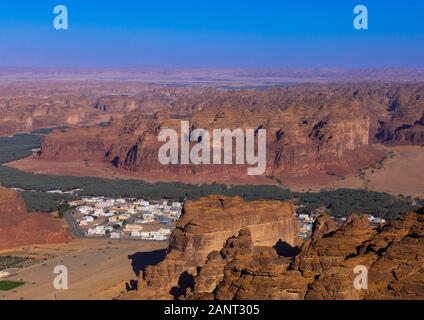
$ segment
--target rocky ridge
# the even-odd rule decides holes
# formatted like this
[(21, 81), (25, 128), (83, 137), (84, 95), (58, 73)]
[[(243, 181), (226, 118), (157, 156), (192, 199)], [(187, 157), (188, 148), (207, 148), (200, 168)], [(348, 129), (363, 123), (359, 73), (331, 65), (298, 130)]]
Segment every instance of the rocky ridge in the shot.
[[(224, 261), (206, 262), (227, 243), (228, 247), (227, 255), (243, 252), (239, 245), (237, 239), (227, 240), (238, 234), (240, 229), (249, 228), (249, 240), (252, 245), (271, 246), (279, 241), (283, 241), (292, 245), (297, 244), (297, 226), (293, 204), (289, 202), (269, 201), (258, 201), (246, 202), (238, 197), (209, 196), (197, 201), (187, 201), (184, 207), (183, 213), (170, 238), (170, 242), (166, 258), (156, 266), (148, 266), (140, 276), (139, 285), (139, 292), (143, 294), (143, 298), (168, 298), (179, 295), (192, 285), (193, 277), (201, 267), (210, 268), (214, 271), (220, 271), (212, 266), (216, 263), (222, 266)], [(214, 282), (207, 284), (199, 284), (199, 286), (211, 286)], [(234, 252), (232, 248), (238, 248)]]
[(372, 147), (372, 143), (403, 144), (421, 144), (423, 106), (421, 93), (424, 89), (419, 85), (395, 85), (376, 84), (368, 86), (319, 85), (269, 89), (265, 91), (242, 90), (236, 91), (222, 91), (211, 89), (176, 92), (164, 107), (148, 112), (136, 108), (123, 118), (113, 118), (106, 127), (68, 130), (64, 133), (55, 133), (45, 139), (39, 159), (49, 161), (62, 160), (81, 161), (91, 154), (99, 166), (108, 166), (135, 176), (167, 181), (173, 178), (191, 182), (220, 182), (246, 176), (246, 166), (240, 165), (175, 165), (163, 166), (157, 160), (158, 151), (162, 143), (158, 142), (158, 134), (162, 128), (171, 128), (179, 132), (182, 119), (190, 122), (190, 131), (200, 127), (210, 131), (215, 128), (267, 130), (267, 168), (264, 176), (277, 180), (285, 178), (320, 175), (342, 176), (367, 166), (384, 157), (383, 152)]
[[(148, 267), (139, 279), (138, 291), (130, 291), (119, 298), (126, 299), (144, 298), (211, 299), (225, 300), (236, 299), (338, 299), (424, 299), (424, 210), (409, 213), (380, 227), (369, 226), (367, 215), (352, 215), (342, 226), (336, 226), (332, 218), (325, 214), (319, 217), (314, 224), (312, 237), (299, 246), (282, 241), (277, 241), (273, 244), (258, 243), (254, 226), (245, 225), (227, 239), (221, 248), (201, 245), (202, 241), (195, 241), (201, 248), (193, 250), (191, 246), (180, 246), (175, 250), (175, 240), (171, 241), (169, 252), (165, 259), (156, 266)], [(355, 289), (354, 282), (359, 273), (356, 269), (359, 265), (368, 269), (368, 289)], [(184, 235), (184, 239), (196, 239), (189, 228)], [(169, 287), (166, 279), (171, 279), (173, 284), (177, 279), (177, 285), (174, 289)], [(202, 220), (195, 220), (196, 228), (203, 230)], [(192, 263), (194, 252), (200, 252), (198, 259)], [(208, 214), (209, 219), (214, 219), (214, 213), (212, 209)], [(243, 213), (243, 206), (239, 206), (239, 212)], [(195, 267), (187, 270), (187, 264)], [(175, 259), (177, 250), (180, 258)], [(176, 230), (174, 237), (181, 232)]]

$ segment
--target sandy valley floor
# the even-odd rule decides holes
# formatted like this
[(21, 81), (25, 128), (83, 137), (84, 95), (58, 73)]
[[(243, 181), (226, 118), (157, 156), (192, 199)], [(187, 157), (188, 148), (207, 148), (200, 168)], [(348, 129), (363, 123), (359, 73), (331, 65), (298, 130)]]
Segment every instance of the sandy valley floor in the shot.
[(378, 146), (392, 153), (394, 157), (390, 157), (384, 161), (382, 167), (378, 169), (371, 168), (364, 170), (364, 174), (362, 178), (357, 176), (352, 177), (348, 177), (344, 180), (340, 180), (333, 183), (332, 187), (366, 188), (370, 190), (382, 192), (387, 192), (396, 196), (400, 194), (408, 196), (424, 198), (424, 147), (418, 146), (392, 146), (394, 147)]
[[(312, 173), (307, 177), (295, 178), (297, 177), (289, 177), (282, 179), (281, 184), (295, 191), (318, 191), (322, 189), (347, 188), (357, 189), (358, 188), (381, 192), (387, 192), (396, 196), (400, 194), (407, 196), (420, 197), (424, 197), (424, 170), (422, 169), (424, 164), (424, 147), (420, 146), (387, 146), (376, 144), (375, 147), (383, 150), (394, 155), (394, 156), (383, 161), (381, 168), (370, 168), (364, 171), (364, 176), (361, 177), (356, 174), (347, 176), (342, 179), (322, 173)], [(67, 162), (65, 166), (61, 163), (59, 167), (57, 162), (35, 160), (32, 156), (28, 158), (8, 163), (8, 166), (29, 172), (58, 175), (62, 174), (73, 175), (83, 175), (107, 178), (132, 179), (136, 178), (128, 175), (121, 171), (111, 171), (110, 168), (95, 166), (86, 166), (79, 162)], [(268, 184), (275, 185), (278, 183), (266, 177), (260, 177), (255, 181), (249, 180), (249, 184)], [(143, 180), (150, 182), (157, 182), (156, 179), (143, 176)], [(232, 184), (244, 184), (239, 181), (232, 180)]]
[[(161, 242), (119, 241), (81, 239), (65, 244), (31, 246), (0, 252), (0, 254), (18, 255), (32, 257), (37, 259), (37, 263), (17, 271), (6, 280), (18, 280), (26, 283), (22, 286), (10, 291), (0, 291), (0, 300), (5, 299), (110, 299), (117, 297), (125, 288), (126, 283), (136, 278), (135, 272), (139, 265), (147, 261), (136, 261), (142, 259), (148, 259), (142, 253), (166, 248), (167, 243)], [(54, 278), (58, 275), (53, 272), (56, 265), (63, 265), (68, 268), (69, 276), (69, 290), (56, 290), (53, 285)]]

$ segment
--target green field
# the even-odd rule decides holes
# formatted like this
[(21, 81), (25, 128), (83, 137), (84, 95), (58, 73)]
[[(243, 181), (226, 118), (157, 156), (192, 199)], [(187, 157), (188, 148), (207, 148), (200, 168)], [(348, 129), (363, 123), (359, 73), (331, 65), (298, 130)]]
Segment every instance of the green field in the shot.
[(16, 288), (24, 284), (24, 282), (13, 281), (9, 281), (3, 280), (5, 281), (0, 281), (0, 291), (8, 291)]

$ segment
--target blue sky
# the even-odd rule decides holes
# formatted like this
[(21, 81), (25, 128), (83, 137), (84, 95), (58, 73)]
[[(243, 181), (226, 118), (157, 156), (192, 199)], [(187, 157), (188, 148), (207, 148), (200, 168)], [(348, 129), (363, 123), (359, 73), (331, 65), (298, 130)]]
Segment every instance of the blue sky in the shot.
[[(395, 1), (391, 0), (324, 0), (318, 1), (270, 0), (196, 0), (151, 1), (135, 0), (104, 1), (96, 0), (40, 0), (28, 1), (22, 0), (10, 2), (2, 1), (0, 5), (0, 66), (26, 67), (141, 67), (184, 68), (269, 67), (424, 67), (424, 1), (418, 0)], [(353, 28), (353, 7), (359, 4), (367, 5), (369, 12), (369, 30), (359, 32)], [(53, 28), (53, 7), (58, 4), (67, 5), (69, 12), (69, 30), (59, 31)]]

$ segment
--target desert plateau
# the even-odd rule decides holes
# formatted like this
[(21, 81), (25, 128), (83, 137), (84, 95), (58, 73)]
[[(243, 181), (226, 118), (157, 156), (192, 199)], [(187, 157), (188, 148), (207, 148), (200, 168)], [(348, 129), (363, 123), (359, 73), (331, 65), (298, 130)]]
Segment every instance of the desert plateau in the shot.
[[(14, 69), (0, 76), (0, 276), (7, 289), (0, 291), (0, 300), (103, 300), (349, 300), (424, 299), (423, 259), (424, 155), (424, 84), (409, 77), (420, 77), (420, 72), (399, 72), (397, 77), (390, 76), (394, 70), (363, 71), (369, 82), (356, 81), (357, 73), (346, 71), (286, 71), (242, 73), (238, 70), (161, 73), (141, 71), (83, 71), (72, 73), (65, 81), (63, 71), (51, 74), (38, 69), (22, 75)], [(227, 128), (231, 132), (240, 129), (266, 132), (266, 169), (263, 175), (246, 175), (247, 164), (172, 164), (165, 166), (158, 161), (159, 134), (162, 129), (180, 130), (181, 120), (190, 123), (189, 131)], [(57, 265), (68, 268), (70, 285), (65, 291), (52, 286)], [(356, 290), (353, 285), (358, 265), (368, 269), (368, 290)], [(231, 147), (230, 155), (236, 159), (237, 141), (233, 136), (230, 145), (222, 145), (222, 152)], [(204, 79), (221, 77), (227, 81), (198, 80), (201, 74)], [(201, 141), (188, 141), (190, 148)]]

